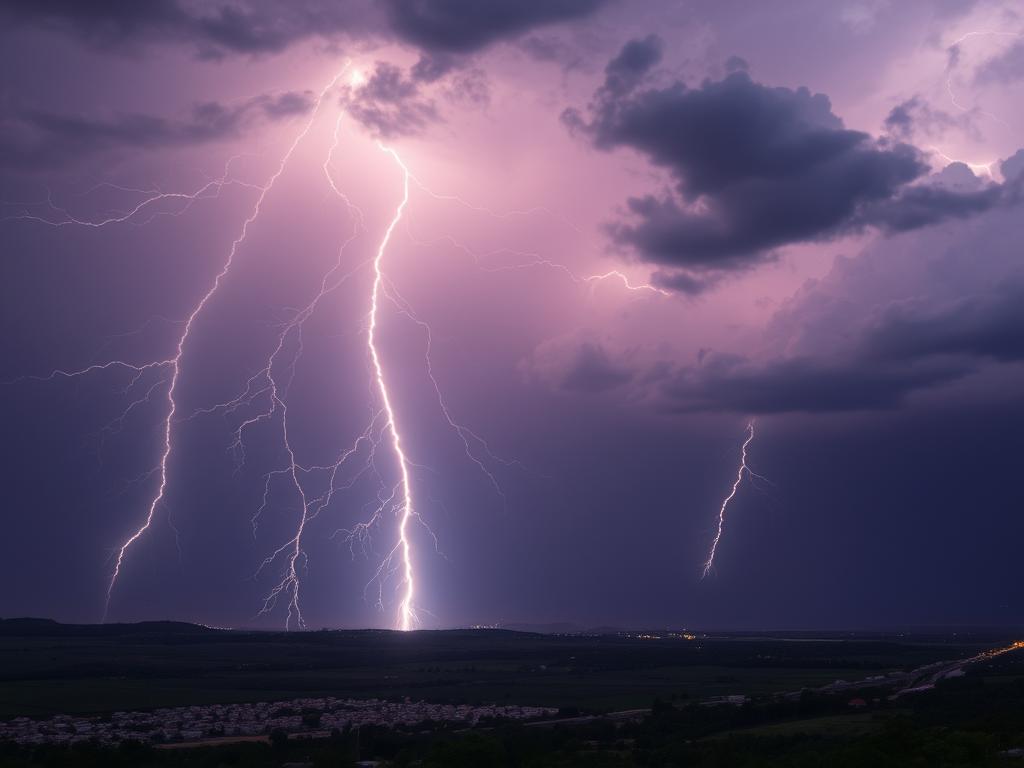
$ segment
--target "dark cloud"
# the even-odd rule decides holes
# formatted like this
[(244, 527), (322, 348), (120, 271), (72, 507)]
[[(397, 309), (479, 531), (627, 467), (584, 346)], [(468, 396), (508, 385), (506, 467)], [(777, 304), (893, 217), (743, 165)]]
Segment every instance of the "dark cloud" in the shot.
[(911, 230), (955, 219), (965, 219), (988, 210), (1003, 202), (1013, 201), (1017, 198), (1020, 185), (998, 185), (992, 184), (975, 191), (960, 191), (935, 185), (919, 185), (908, 188), (892, 198), (881, 203), (869, 203), (852, 221), (874, 226), (891, 233)]
[(975, 85), (1004, 84), (1011, 83), (1024, 79), (1024, 39), (1015, 43), (1000, 55), (991, 59), (977, 69), (974, 78)]
[(613, 362), (602, 344), (590, 341), (583, 341), (576, 350), (574, 356), (561, 379), (560, 388), (566, 391), (595, 393), (607, 391), (620, 387), (629, 381), (633, 375), (629, 369)]
[(915, 95), (895, 106), (888, 114), (883, 125), (887, 133), (898, 139), (907, 140), (917, 133), (931, 136), (939, 134), (948, 129), (956, 128), (971, 130), (971, 116), (966, 114), (956, 117), (942, 110), (935, 109), (919, 96)]
[(333, 37), (371, 33), (375, 28), (373, 8), (365, 2), (334, 3), (321, 0), (297, 0), (292, 2), (243, 0), (235, 3), (218, 2), (199, 6), (176, 0), (148, 0), (144, 2), (129, 0), (96, 0), (90, 3), (71, 0), (0, 0), (0, 11), (16, 22), (41, 25), (60, 29), (106, 49), (134, 49), (149, 43), (177, 43), (193, 45), (202, 56), (215, 57), (230, 54), (260, 54), (277, 52), (296, 42), (313, 37)]
[(297, 42), (317, 37), (326, 39), (359, 38), (371, 35), (394, 37), (430, 52), (471, 53), (503, 38), (511, 38), (536, 27), (589, 15), (607, 0), (492, 0), (484, 4), (473, 0), (384, 0), (383, 4), (360, 0), (339, 3), (332, 0), (244, 0), (195, 4), (174, 0), (90, 0), (0, 0), (0, 12), (13, 22), (59, 28), (103, 48), (132, 49), (151, 42), (192, 44), (203, 57), (217, 57), (229, 54), (261, 54), (278, 52)]
[(686, 412), (709, 411), (726, 411), (753, 415), (793, 412), (836, 412), (887, 409), (899, 406), (911, 392), (949, 382), (967, 374), (973, 369), (963, 361), (941, 361), (914, 366), (895, 364), (864, 366), (852, 360), (828, 362), (809, 357), (792, 358), (759, 365), (746, 359), (712, 354), (707, 356), (702, 366), (680, 370), (665, 383), (663, 391), (673, 409)]
[(914, 97), (901, 103), (892, 109), (885, 119), (884, 124), (887, 131), (901, 138), (906, 138), (912, 133), (914, 122), (913, 109), (919, 102), (918, 97)]
[(964, 356), (989, 358), (1003, 362), (1024, 361), (1024, 281), (1019, 278), (995, 286), (989, 293), (966, 297), (939, 308), (922, 301), (897, 304), (890, 308), (864, 340), (864, 355), (869, 358), (895, 361), (932, 356)]
[(300, 92), (292, 91), (267, 98), (261, 105), (265, 114), (272, 119), (285, 118), (297, 115), (305, 114), (312, 110), (315, 103), (315, 94), (310, 91)]
[(1008, 159), (1002, 161), (1000, 165), (1000, 171), (1005, 179), (1009, 181), (1019, 180), (1024, 178), (1024, 149), (1021, 149)]
[(513, 37), (539, 26), (589, 16), (608, 0), (491, 0), (485, 3), (474, 0), (388, 0), (387, 5), (389, 19), (394, 30), (401, 38), (426, 50), (465, 53), (475, 51), (501, 39)]
[(92, 43), (107, 45), (119, 45), (132, 40), (171, 38), (183, 37), (192, 20), (176, 0), (152, 0), (148, 2), (136, 2), (132, 0), (98, 0), (86, 3), (75, 0), (2, 0), (0, 10), (12, 21), (59, 27), (75, 33)]
[(344, 100), (347, 110), (352, 117), (376, 135), (384, 138), (419, 133), (430, 124), (439, 121), (440, 117), (434, 101), (422, 94), (420, 82), (413, 76), (407, 76), (401, 68), (386, 62), (378, 62), (365, 84), (345, 90)]
[(726, 73), (743, 72), (749, 71), (750, 66), (746, 59), (735, 55), (733, 55), (727, 59), (724, 66)]
[(604, 89), (610, 95), (620, 95), (632, 91), (662, 58), (664, 43), (658, 36), (652, 34), (643, 39), (631, 41), (625, 44), (619, 54), (608, 63), (605, 69), (605, 80)]
[(632, 381), (640, 385), (642, 376), (650, 375), (631, 363), (633, 351), (620, 351), (610, 352), (604, 341), (585, 332), (568, 336), (551, 339), (539, 345), (519, 366), (527, 378), (543, 385), (553, 391), (580, 394), (599, 394), (621, 389)]
[(985, 361), (1024, 362), (1024, 279), (1016, 278), (991, 289), (936, 307), (926, 300), (894, 303), (860, 333), (847, 351), (828, 357), (800, 356), (758, 364), (741, 357), (711, 353), (704, 355), (699, 365), (680, 369), (665, 380), (663, 391), (673, 407), (684, 411), (729, 411), (753, 414), (792, 412), (833, 412), (898, 408), (911, 393), (949, 383), (979, 370)]
[(457, 68), (461, 63), (459, 57), (444, 53), (423, 54), (412, 68), (411, 75), (414, 79), (428, 83), (435, 82)]
[(652, 284), (663, 289), (693, 296), (701, 293), (710, 288), (720, 280), (721, 274), (711, 274), (699, 277), (689, 273), (676, 271), (669, 272), (657, 271), (650, 276)]
[[(972, 215), (1006, 199), (1000, 191), (983, 191), (966, 194), (914, 185), (928, 173), (922, 154), (908, 144), (871, 138), (868, 134), (844, 128), (826, 96), (803, 89), (772, 88), (753, 81), (746, 72), (736, 71), (719, 81), (706, 80), (698, 89), (680, 83), (643, 89), (644, 77), (658, 61), (660, 48), (656, 36), (628, 43), (606, 69), (606, 80), (596, 93), (586, 117), (577, 110), (567, 110), (562, 117), (571, 129), (588, 137), (598, 149), (633, 148), (670, 173), (675, 183), (674, 193), (627, 199), (629, 217), (608, 227), (614, 241), (635, 251), (642, 260), (660, 265), (664, 286), (675, 282), (691, 293), (719, 272), (744, 269), (771, 258), (773, 249), (790, 244), (826, 240), (870, 226), (899, 231)], [(893, 125), (907, 124), (909, 114), (897, 113)]]
[(563, 41), (553, 37), (532, 35), (519, 41), (519, 47), (529, 56), (537, 61), (550, 62), (560, 61), (565, 58), (566, 47)]
[(171, 148), (200, 144), (234, 137), (259, 120), (277, 120), (308, 112), (315, 102), (309, 92), (287, 92), (282, 94), (260, 96), (230, 106), (217, 102), (207, 102), (196, 105), (188, 119), (178, 120), (146, 114), (121, 114), (105, 119), (37, 111), (23, 113), (0, 121), (0, 166), (22, 168), (52, 167), (83, 159), (101, 153), (127, 149)]

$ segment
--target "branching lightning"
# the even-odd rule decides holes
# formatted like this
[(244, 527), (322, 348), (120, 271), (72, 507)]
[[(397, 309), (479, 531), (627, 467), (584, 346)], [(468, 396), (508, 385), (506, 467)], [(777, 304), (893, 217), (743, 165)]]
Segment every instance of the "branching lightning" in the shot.
[(182, 356), (196, 319), (216, 293), (232, 266), (240, 245), (244, 242), (250, 226), (258, 217), (267, 195), (284, 171), (296, 148), (312, 127), (324, 99), (343, 74), (344, 69), (320, 92), (315, 102), (311, 117), (286, 151), (273, 175), (261, 188), (251, 212), (242, 225), (240, 233), (233, 242), (221, 269), (215, 277), (210, 287), (189, 315), (176, 345), (175, 355), (170, 359), (171, 376), (167, 394), (168, 409), (163, 428), (163, 446), (159, 464), (159, 486), (148, 508), (144, 521), (140, 527), (124, 541), (119, 549), (107, 591), (103, 620), (107, 619), (113, 592), (119, 578), (126, 554), (131, 546), (142, 537), (152, 524), (156, 511), (166, 497), (168, 481), (168, 464), (173, 448), (172, 429), (178, 406), (175, 396), (180, 376)]
[[(566, 265), (544, 257), (540, 253), (503, 248), (480, 254), (451, 235), (445, 235), (432, 241), (418, 238), (407, 228), (409, 237), (419, 245), (430, 246), (440, 242), (445, 242), (466, 254), (480, 271), (490, 273), (513, 271), (535, 268), (550, 269), (561, 273), (575, 284), (590, 286), (608, 280), (618, 281), (629, 292), (647, 292), (663, 296), (672, 296), (671, 292), (648, 283), (634, 283), (622, 270), (612, 269), (605, 272), (582, 276)], [(414, 175), (410, 175), (411, 180), (426, 194), (436, 200), (454, 202), (463, 207), (499, 219), (540, 213), (560, 221), (576, 232), (582, 231), (575, 223), (543, 206), (522, 210), (499, 212), (486, 207), (472, 204), (455, 195), (437, 193), (428, 187)], [(489, 263), (492, 257), (507, 254), (519, 260), (510, 264), (493, 265)]]
[[(47, 206), (52, 213), (59, 214), (61, 218), (54, 219), (34, 214), (26, 210), (19, 213), (3, 217), (0, 221), (26, 220), (58, 228), (73, 226), (100, 228), (111, 225), (130, 223), (142, 225), (161, 215), (179, 216), (190, 210), (197, 201), (218, 197), (225, 186), (241, 186), (263, 192), (261, 186), (230, 177), (230, 167), (240, 156), (236, 155), (228, 159), (221, 176), (210, 180), (191, 192), (163, 192), (159, 190), (141, 190), (110, 184), (96, 185), (93, 189), (104, 186), (126, 192), (141, 194), (146, 196), (127, 210), (94, 219), (80, 218), (54, 202), (51, 190), (47, 190)], [(141, 221), (142, 215), (154, 208), (160, 203), (180, 203), (180, 207), (172, 211), (157, 210)]]
[(727, 508), (735, 497), (745, 477), (768, 482), (766, 478), (752, 471), (747, 464), (748, 449), (755, 436), (755, 419), (750, 419), (746, 426), (747, 435), (741, 447), (741, 458), (735, 479), (728, 494), (722, 501), (718, 515), (716, 532), (711, 545), (708, 556), (703, 566), (702, 579), (706, 578), (713, 567), (718, 548), (723, 532)]
[[(950, 58), (946, 74), (946, 88), (951, 104), (962, 112), (971, 112), (972, 108), (966, 106), (959, 102), (956, 96), (953, 85), (953, 73), (959, 58), (960, 45), (971, 38), (989, 36), (1008, 38), (1024, 38), (1024, 33), (998, 30), (976, 30), (965, 33), (955, 40), (947, 49), (950, 53)], [(988, 117), (1004, 126), (1008, 126), (1007, 122), (991, 112), (975, 108), (977, 113)]]
[(409, 170), (395, 151), (381, 146), (382, 150), (389, 153), (403, 172), (403, 195), (379, 245), (373, 264), (374, 278), (371, 303), (370, 322), (367, 338), (381, 400), (386, 416), (386, 427), (391, 437), (392, 447), (399, 465), (401, 477), (399, 490), (402, 500), (399, 510), (400, 519), (398, 531), (400, 552), (402, 560), (403, 588), (404, 593), (400, 601), (398, 627), (403, 630), (409, 630), (415, 625), (416, 619), (414, 604), (415, 581), (408, 527), (409, 521), (416, 512), (413, 503), (409, 466), (402, 444), (380, 356), (376, 344), (379, 302), (383, 292), (384, 280), (382, 264), (386, 249), (409, 201)]
[[(348, 246), (365, 232), (364, 215), (335, 181), (332, 165), (340, 140), (343, 114), (339, 113), (334, 125), (333, 141), (322, 166), (329, 187), (343, 205), (352, 224), (330, 267), (319, 279), (318, 290), (304, 306), (292, 309), (277, 328), (268, 356), (235, 397), (182, 414), (179, 392), (184, 358), (200, 317), (231, 272), (253, 223), (259, 218), (266, 199), (322, 111), (323, 104), (350, 68), (347, 64), (316, 97), (310, 115), (263, 185), (233, 179), (231, 169), (238, 156), (228, 159), (221, 174), (188, 193), (102, 185), (142, 197), (130, 207), (91, 218), (74, 215), (47, 195), (48, 214), (31, 213), (31, 206), (0, 221), (19, 219), (53, 227), (99, 227), (146, 224), (159, 216), (183, 214), (199, 201), (217, 197), (226, 186), (238, 185), (256, 191), (255, 200), (208, 288), (184, 319), (164, 321), (181, 326), (171, 355), (148, 361), (108, 360), (74, 370), (56, 369), (43, 376), (26, 376), (21, 379), (46, 381), (119, 371), (129, 376), (123, 390), (128, 406), (102, 429), (103, 434), (119, 431), (130, 414), (164, 394), (158, 462), (135, 481), (158, 480), (140, 523), (117, 547), (105, 594), (103, 621), (107, 621), (115, 593), (134, 545), (147, 534), (168, 499), (178, 424), (217, 413), (234, 421), (229, 449), (234, 455), (237, 472), (245, 466), (247, 434), (258, 425), (273, 424), (278, 431), (284, 462), (263, 475), (262, 501), (251, 516), (252, 535), (256, 538), (262, 517), (270, 506), (274, 489), (282, 486), (300, 503), (294, 529), (259, 563), (254, 579), (273, 571), (275, 580), (264, 597), (258, 614), (268, 614), (282, 602), (287, 606), (285, 628), (307, 628), (300, 597), (308, 558), (304, 544), (309, 523), (330, 507), (336, 496), (368, 476), (376, 480), (377, 492), (362, 522), (337, 532), (353, 554), (372, 552), (372, 533), (390, 513), (396, 517), (398, 534), (363, 591), (376, 584), (378, 608), (385, 610), (384, 584), (396, 576), (397, 612), (394, 626), (405, 631), (419, 626), (413, 526), (423, 526), (439, 553), (437, 537), (422, 517), (415, 495), (415, 470), (426, 468), (412, 460), (406, 447), (379, 339), (381, 314), (388, 305), (422, 331), (425, 372), (446, 425), (460, 440), (467, 460), (477, 468), (504, 502), (505, 495), (492, 466), (523, 467), (519, 462), (499, 457), (484, 438), (455, 418), (433, 368), (433, 333), (386, 274), (385, 261), (408, 207), (413, 184), (426, 195), (498, 218), (543, 214), (557, 218), (579, 231), (571, 222), (545, 208), (498, 212), (455, 196), (436, 193), (418, 180), (394, 148), (377, 143), (379, 150), (396, 164), (402, 174), (402, 194), (371, 258), (350, 266), (347, 257)], [(325, 299), (366, 267), (373, 270), (365, 330), (372, 403), (365, 428), (327, 464), (301, 462), (289, 423), (289, 392), (303, 353), (303, 328)], [(669, 295), (665, 290), (646, 283), (635, 284), (620, 270), (584, 276), (539, 254), (501, 249), (517, 258), (516, 263), (495, 266), (482, 256), (448, 235), (443, 239), (469, 255), (480, 270), (491, 273), (539, 267), (559, 271), (577, 285), (591, 286), (611, 279), (630, 291)], [(385, 443), (397, 470), (397, 483), (386, 480), (377, 463)], [(363, 76), (353, 69), (347, 82), (357, 88)], [(167, 520), (178, 537), (168, 512)]]
[(973, 163), (951, 157), (933, 145), (927, 148), (948, 164), (959, 162), (965, 165), (977, 176), (987, 176), (994, 179), (992, 168), (999, 160), (993, 160), (986, 163)]

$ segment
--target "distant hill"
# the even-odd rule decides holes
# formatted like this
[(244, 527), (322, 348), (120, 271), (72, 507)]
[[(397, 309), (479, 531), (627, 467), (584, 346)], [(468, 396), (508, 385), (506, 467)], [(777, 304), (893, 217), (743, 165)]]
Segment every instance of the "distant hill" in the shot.
[(149, 621), (133, 623), (87, 624), (64, 624), (51, 619), (28, 617), (0, 619), (0, 636), (42, 637), (49, 636), (115, 636), (120, 637), (129, 635), (144, 636), (193, 635), (215, 633), (224, 631), (185, 622), (167, 621)]
[(416, 637), (426, 639), (432, 636), (456, 639), (463, 636), (479, 638), (483, 637), (520, 636), (526, 634), (552, 634), (560, 631), (551, 629), (536, 631), (508, 628), (468, 629), (464, 628), (421, 630), (410, 632), (387, 629), (325, 629), (302, 632), (288, 632), (276, 629), (218, 628), (178, 621), (146, 621), (133, 623), (83, 624), (66, 624), (48, 618), (20, 617), (0, 620), (0, 637), (52, 637), (171, 638), (244, 636), (265, 638), (276, 635), (293, 637), (304, 636), (310, 640), (320, 636), (344, 636), (361, 640), (390, 637), (399, 642)]
[(570, 634), (583, 632), (586, 629), (577, 624), (569, 622), (555, 622), (551, 623), (512, 623), (501, 625), (502, 629), (521, 632), (526, 632), (538, 634)]

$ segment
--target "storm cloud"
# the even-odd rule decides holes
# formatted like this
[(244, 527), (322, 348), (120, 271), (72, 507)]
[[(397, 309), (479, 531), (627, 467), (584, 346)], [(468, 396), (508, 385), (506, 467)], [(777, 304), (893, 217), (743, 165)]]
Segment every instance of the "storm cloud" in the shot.
[(588, 16), (605, 4), (606, 0), (493, 0), (483, 3), (473, 0), (389, 0), (387, 6), (391, 27), (400, 38), (425, 50), (469, 53), (501, 39), (513, 37), (539, 26)]
[(234, 54), (256, 55), (279, 52), (296, 43), (315, 38), (338, 40), (374, 36), (412, 44), (428, 52), (471, 53), (503, 39), (515, 37), (536, 27), (588, 16), (607, 0), (496, 0), (483, 4), (469, 0), (402, 0), (335, 2), (328, 0), (277, 0), (206, 4), (202, 7), (179, 0), (101, 0), (85, 3), (74, 0), (1, 0), (0, 11), (11, 21), (60, 29), (96, 46), (132, 50), (149, 43), (174, 43), (192, 45), (201, 57), (212, 58)]
[(125, 149), (150, 149), (183, 147), (233, 138), (260, 121), (284, 119), (309, 112), (314, 103), (313, 93), (293, 91), (269, 95), (262, 95), (231, 105), (213, 101), (196, 104), (187, 118), (177, 119), (141, 113), (118, 114), (105, 118), (62, 114), (53, 112), (30, 111), (0, 120), (0, 166), (24, 169), (52, 167), (84, 159), (98, 154)]
[(1016, 42), (1001, 54), (991, 59), (977, 69), (974, 78), (974, 84), (979, 85), (1008, 84), (1024, 79), (1024, 40)]
[(798, 412), (834, 412), (887, 409), (901, 406), (910, 394), (956, 381), (978, 371), (987, 363), (1024, 363), (1024, 275), (987, 290), (937, 306), (926, 300), (895, 302), (861, 330), (848, 349), (833, 354), (801, 355), (758, 363), (744, 357), (711, 353), (697, 365), (680, 368), (664, 381), (663, 391), (671, 407), (683, 411), (730, 411), (751, 414)]
[(420, 82), (413, 76), (406, 75), (401, 68), (387, 62), (378, 62), (365, 83), (346, 90), (343, 100), (347, 111), (353, 118), (377, 136), (385, 138), (419, 133), (430, 124), (441, 119), (434, 101), (422, 93)]
[(919, 184), (929, 172), (923, 156), (914, 146), (845, 128), (826, 96), (801, 88), (770, 87), (754, 81), (742, 68), (717, 81), (706, 80), (696, 89), (677, 81), (665, 87), (642, 87), (661, 57), (661, 43), (655, 35), (628, 43), (606, 68), (604, 81), (585, 114), (572, 108), (563, 114), (565, 124), (603, 150), (630, 148), (643, 154), (653, 165), (666, 169), (675, 183), (673, 192), (632, 197), (626, 201), (628, 216), (607, 227), (614, 242), (660, 268), (659, 281), (664, 286), (680, 285), (686, 292), (696, 293), (724, 272), (742, 270), (773, 258), (774, 249), (792, 244), (827, 240), (873, 226), (886, 231), (902, 231), (977, 214), (1008, 198), (999, 187), (965, 193)]

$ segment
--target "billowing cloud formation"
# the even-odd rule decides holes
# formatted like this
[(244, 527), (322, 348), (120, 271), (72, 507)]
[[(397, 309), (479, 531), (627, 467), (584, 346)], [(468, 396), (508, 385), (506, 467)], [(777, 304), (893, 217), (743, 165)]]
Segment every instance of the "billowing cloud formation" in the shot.
[(427, 125), (440, 119), (434, 102), (421, 94), (420, 82), (413, 76), (406, 76), (401, 68), (386, 62), (378, 62), (365, 84), (346, 90), (344, 98), (346, 109), (352, 117), (376, 135), (386, 138), (417, 133), (423, 130)]
[(104, 152), (127, 148), (155, 148), (190, 146), (237, 136), (246, 127), (260, 120), (277, 120), (308, 112), (315, 101), (310, 92), (286, 92), (281, 94), (258, 96), (238, 104), (226, 105), (214, 101), (196, 105), (188, 119), (176, 120), (145, 114), (122, 114), (106, 119), (72, 116), (46, 112), (30, 112), (0, 121), (0, 167), (38, 168), (56, 166)]
[(420, 133), (431, 124), (443, 120), (432, 94), (439, 94), (450, 102), (470, 102), (481, 104), (489, 100), (488, 82), (482, 72), (474, 68), (452, 66), (447, 56), (424, 56), (406, 73), (399, 67), (388, 62), (377, 62), (366, 81), (343, 89), (342, 101), (348, 114), (378, 137), (387, 138)]
[[(631, 372), (615, 392), (631, 402), (656, 403), (672, 411), (765, 414), (796, 412), (819, 413), (895, 409), (922, 395), (931, 403), (947, 400), (951, 387), (961, 396), (989, 401), (1007, 390), (996, 383), (1024, 372), (1024, 278), (1015, 237), (1020, 225), (1018, 208), (999, 205), (967, 222), (953, 220), (932, 229), (875, 241), (854, 257), (837, 257), (829, 274), (809, 281), (777, 311), (759, 340), (737, 340), (747, 346), (741, 354), (702, 348), (691, 363), (653, 346), (633, 350), (630, 337), (601, 345), (601, 356), (622, 373)], [(602, 390), (603, 374), (576, 363), (587, 358), (587, 338), (543, 344), (536, 352), (534, 368), (556, 372), (541, 381), (560, 391)], [(991, 189), (959, 163), (930, 178), (929, 185), (949, 184), (966, 191)], [(1024, 177), (1024, 151), (1001, 163), (1006, 190), (1017, 190)], [(567, 371), (576, 374), (570, 388)], [(591, 375), (591, 387), (580, 381)]]
[(634, 378), (634, 373), (627, 361), (613, 359), (602, 340), (585, 333), (550, 340), (541, 345), (534, 352), (521, 366), (529, 378), (553, 389), (565, 392), (595, 394), (620, 389)]
[(578, 349), (575, 357), (562, 378), (562, 388), (571, 391), (598, 392), (616, 388), (628, 382), (632, 378), (632, 374), (627, 368), (614, 364), (603, 346), (595, 342), (585, 342)]
[(606, 77), (603, 89), (610, 96), (619, 96), (627, 94), (636, 88), (648, 72), (661, 61), (663, 53), (663, 44), (660, 38), (652, 34), (643, 39), (630, 41), (625, 44), (619, 54), (608, 63), (605, 70)]
[(539, 26), (589, 15), (606, 0), (491, 0), (485, 4), (469, 0), (385, 0), (381, 4), (360, 0), (339, 3), (333, 0), (247, 0), (198, 4), (177, 0), (95, 0), (87, 3), (76, 0), (0, 0), (0, 11), (15, 21), (59, 27), (97, 45), (129, 48), (152, 42), (192, 44), (202, 56), (213, 57), (229, 54), (258, 54), (279, 52), (295, 42), (318, 37), (329, 39), (375, 35), (397, 38), (427, 51), (469, 53), (506, 37), (512, 37)]
[(710, 411), (726, 411), (747, 414), (767, 414), (791, 412), (830, 412), (887, 409), (898, 406), (910, 392), (948, 382), (966, 375), (972, 368), (962, 362), (937, 361), (914, 366), (903, 364), (864, 366), (857, 360), (824, 361), (811, 357), (790, 358), (759, 365), (745, 358), (709, 355), (702, 366), (678, 370), (665, 385), (663, 391), (672, 409), (685, 412)]
[(1004, 84), (1018, 81), (1024, 78), (1024, 39), (1009, 47), (1006, 51), (983, 64), (975, 73), (974, 81), (976, 85)]
[(896, 105), (889, 113), (884, 122), (884, 129), (893, 136), (903, 140), (909, 140), (914, 134), (939, 135), (944, 131), (953, 128), (970, 129), (970, 114), (965, 113), (956, 118), (945, 111), (934, 108), (919, 96), (916, 95)]
[(743, 269), (772, 257), (772, 249), (790, 244), (824, 240), (872, 226), (889, 231), (901, 231), (983, 211), (1005, 199), (1003, 190), (995, 187), (966, 194), (912, 183), (921, 180), (928, 170), (919, 151), (907, 144), (872, 139), (867, 133), (846, 129), (825, 96), (804, 89), (773, 88), (755, 82), (742, 70), (694, 89), (677, 82), (665, 87), (640, 88), (649, 72), (660, 61), (661, 43), (655, 36), (628, 43), (607, 66), (605, 82), (596, 93), (587, 118), (574, 109), (562, 115), (570, 128), (587, 135), (598, 149), (633, 148), (667, 170), (676, 182), (676, 195), (632, 197), (626, 202), (632, 218), (609, 227), (613, 240), (662, 268), (657, 277), (663, 286), (697, 293), (727, 271)]
[(1000, 165), (1000, 170), (1005, 179), (1012, 182), (1023, 183), (1018, 180), (1024, 179), (1024, 149), (1017, 151), (1013, 156), (1003, 161)]
[(799, 356), (758, 364), (737, 356), (708, 355), (699, 366), (680, 369), (665, 382), (664, 393), (675, 408), (686, 411), (730, 411), (759, 414), (798, 411), (810, 412), (882, 409), (899, 406), (909, 394), (960, 379), (980, 369), (984, 361), (1024, 362), (1024, 280), (1017, 280), (936, 308), (925, 301), (894, 304), (863, 333), (848, 353), (831, 357)]
[(894, 304), (864, 338), (864, 355), (872, 359), (906, 360), (934, 356), (961, 356), (989, 358), (1003, 362), (1024, 361), (1024, 280), (1018, 278), (993, 287), (988, 293), (967, 296), (937, 308), (922, 300)]
[(513, 36), (541, 25), (587, 16), (604, 4), (607, 0), (490, 0), (485, 3), (478, 0), (390, 0), (387, 4), (392, 27), (401, 38), (424, 49), (466, 53), (476, 50), (500, 39)]
[(368, 27), (369, 15), (363, 3), (328, 3), (305, 0), (291, 3), (263, 2), (227, 3), (201, 9), (178, 0), (150, 0), (146, 2), (131, 0), (100, 0), (84, 3), (73, 0), (2, 0), (0, 8), (16, 21), (57, 27), (82, 38), (90, 43), (107, 47), (131, 48), (154, 42), (192, 44), (203, 56), (217, 56), (229, 53), (257, 54), (280, 51), (292, 43), (316, 35), (338, 35), (350, 30), (364, 30)]

